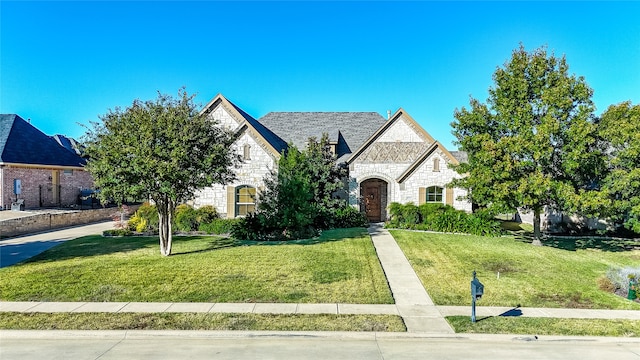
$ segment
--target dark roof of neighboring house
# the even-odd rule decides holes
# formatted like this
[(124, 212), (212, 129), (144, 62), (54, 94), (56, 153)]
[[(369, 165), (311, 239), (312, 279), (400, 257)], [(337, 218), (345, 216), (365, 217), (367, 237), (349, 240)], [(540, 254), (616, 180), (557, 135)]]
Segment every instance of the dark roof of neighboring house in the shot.
[(285, 141), (266, 127), (254, 118), (232, 102), (227, 100), (246, 120), (263, 138), (271, 144), (278, 153), (282, 153), (288, 146), (286, 141)]
[(330, 142), (337, 144), (336, 151), (339, 161), (342, 156), (356, 150), (374, 133), (385, 123), (386, 119), (376, 112), (270, 112), (257, 121), (262, 124), (280, 138), (288, 143), (293, 143), (298, 149), (305, 149), (309, 138), (314, 137), (319, 140), (324, 132), (328, 134)]
[(63, 135), (58, 134), (51, 136), (57, 143), (73, 153), (82, 156), (82, 150), (80, 145), (75, 139), (67, 137), (64, 135)]
[(0, 163), (7, 163), (38, 165), (57, 166), (80, 167), (84, 166), (87, 162), (83, 158), (61, 146), (58, 142), (40, 131), (16, 114), (0, 114)]

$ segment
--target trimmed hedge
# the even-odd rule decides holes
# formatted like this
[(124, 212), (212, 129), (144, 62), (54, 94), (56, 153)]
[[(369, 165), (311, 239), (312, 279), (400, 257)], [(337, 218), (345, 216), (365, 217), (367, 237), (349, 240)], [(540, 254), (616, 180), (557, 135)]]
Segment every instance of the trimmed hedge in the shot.
[(390, 220), (386, 227), (406, 229), (427, 230), (442, 232), (466, 233), (484, 236), (494, 236), (501, 235), (503, 232), (499, 221), (495, 220), (492, 214), (484, 210), (469, 214), (464, 211), (454, 209), (452, 206), (439, 203), (427, 203), (417, 206), (412, 203), (402, 204), (395, 202), (389, 205)]

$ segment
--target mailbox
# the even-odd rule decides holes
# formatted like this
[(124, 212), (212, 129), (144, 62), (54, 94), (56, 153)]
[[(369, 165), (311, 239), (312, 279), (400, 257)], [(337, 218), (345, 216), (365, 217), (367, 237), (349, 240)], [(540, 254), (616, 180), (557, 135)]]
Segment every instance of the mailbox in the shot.
[(483, 295), (484, 285), (476, 278), (474, 278), (471, 282), (471, 291), (473, 299), (477, 300), (481, 299), (482, 295)]
[(476, 275), (476, 271), (473, 271), (473, 277), (471, 283), (472, 306), (471, 322), (476, 323), (476, 301), (480, 299), (484, 292), (484, 285), (477, 279)]

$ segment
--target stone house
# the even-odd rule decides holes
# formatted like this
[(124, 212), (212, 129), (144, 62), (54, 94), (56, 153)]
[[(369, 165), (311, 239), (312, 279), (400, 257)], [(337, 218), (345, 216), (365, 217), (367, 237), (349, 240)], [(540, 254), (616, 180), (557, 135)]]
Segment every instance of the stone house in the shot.
[(0, 114), (0, 210), (10, 209), (12, 203), (20, 199), (26, 208), (34, 208), (56, 206), (66, 207), (77, 204), (80, 189), (93, 188), (93, 177), (83, 168), (87, 161), (80, 156), (74, 141), (58, 134), (52, 137), (46, 135), (16, 114)]
[(243, 160), (237, 170), (237, 181), (227, 185), (214, 185), (199, 192), (193, 200), (193, 206), (213, 205), (218, 212), (230, 218), (247, 214), (255, 209), (256, 197), (263, 185), (263, 177), (276, 168), (279, 157), (290, 142), (300, 149), (304, 149), (310, 137), (320, 138), (324, 133), (328, 134), (331, 147), (337, 158), (337, 162), (347, 164), (349, 171), (346, 193), (350, 204), (366, 213), (370, 221), (383, 221), (388, 218), (387, 207), (393, 202), (421, 204), (427, 202), (437, 202), (449, 204), (456, 208), (471, 212), (471, 202), (457, 199), (466, 195), (466, 190), (446, 187), (452, 179), (461, 176), (448, 166), (465, 160), (464, 153), (448, 151), (443, 145), (434, 139), (402, 108), (385, 118), (374, 112), (271, 112), (257, 120), (219, 94), (205, 106), (202, 112), (222, 126), (237, 131), (238, 137), (233, 147)]

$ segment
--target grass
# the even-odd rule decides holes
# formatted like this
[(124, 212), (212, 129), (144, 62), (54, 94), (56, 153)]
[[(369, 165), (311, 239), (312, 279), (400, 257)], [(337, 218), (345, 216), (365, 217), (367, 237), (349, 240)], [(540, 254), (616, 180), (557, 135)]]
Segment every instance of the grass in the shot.
[(471, 323), (469, 316), (451, 316), (446, 318), (457, 333), (509, 334), (548, 335), (579, 336), (603, 336), (626, 337), (640, 337), (640, 320), (614, 320), (592, 319), (572, 319), (538, 318), (497, 317), (479, 318), (476, 323)]
[(362, 303), (369, 304), (394, 302), (370, 238), (364, 228), (328, 230), (318, 239), (280, 243), (237, 242), (226, 238), (202, 236), (174, 238), (173, 256), (163, 258), (159, 253), (158, 237), (138, 237), (104, 238), (100, 236), (89, 236), (66, 242), (41, 254), (27, 262), (0, 269), (0, 301), (93, 301), (196, 302)]
[(332, 315), (328, 314), (314, 315), (303, 314), (289, 315), (265, 314), (201, 313), (117, 313), (113, 314), (105, 313), (7, 313), (0, 312), (0, 329), (15, 330), (256, 330), (279, 331), (369, 331), (402, 332), (407, 331), (400, 316), (386, 315)]
[(486, 237), (402, 231), (390, 231), (411, 263), (433, 301), (439, 305), (470, 305), (470, 283), (472, 271), (476, 270), (479, 279), (484, 285), (484, 296), (478, 301), (479, 306), (596, 308), (605, 309), (631, 309), (640, 310), (639, 304), (599, 289), (597, 283), (598, 279), (605, 274), (608, 268), (634, 265), (640, 263), (640, 250), (626, 251), (605, 251), (595, 248), (576, 249), (572, 251), (550, 246), (537, 247), (525, 242), (516, 241), (513, 237)]

